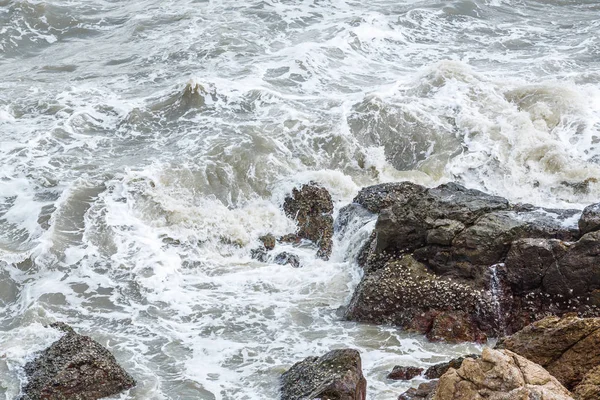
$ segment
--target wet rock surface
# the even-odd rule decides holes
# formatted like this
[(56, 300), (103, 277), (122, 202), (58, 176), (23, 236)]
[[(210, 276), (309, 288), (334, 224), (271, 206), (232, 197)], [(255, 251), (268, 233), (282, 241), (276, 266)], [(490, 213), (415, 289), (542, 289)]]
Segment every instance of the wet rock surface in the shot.
[(395, 366), (391, 372), (387, 375), (387, 379), (394, 380), (410, 380), (420, 375), (424, 370), (423, 368), (407, 366)]
[(288, 217), (296, 220), (298, 224), (298, 232), (294, 235), (285, 237), (280, 240), (290, 242), (297, 241), (292, 237), (295, 236), (298, 240), (305, 239), (314, 242), (319, 248), (317, 255), (321, 258), (327, 260), (331, 254), (332, 249), (333, 227), (333, 203), (329, 192), (325, 189), (313, 183), (303, 185), (300, 189), (294, 188), (290, 197), (286, 198), (283, 205), (283, 209)]
[[(600, 318), (580, 318), (574, 315), (568, 315), (562, 318), (552, 316), (536, 322), (528, 326), (511, 336), (504, 338), (498, 343), (496, 347), (507, 349), (520, 355), (544, 367), (566, 387), (571, 390), (576, 388), (589, 372), (600, 366)], [(594, 377), (590, 377), (589, 381), (593, 381)]]
[(433, 400), (464, 400), (487, 399), (518, 400), (530, 399), (563, 400), (572, 400), (570, 392), (564, 387), (542, 367), (508, 350), (496, 350), (485, 348), (480, 359), (465, 359), (459, 369), (451, 369), (441, 377)]
[(348, 400), (366, 400), (366, 381), (362, 373), (361, 359), (358, 351), (351, 349), (332, 350), (321, 357), (310, 357), (293, 365), (281, 378), (281, 400), (308, 400), (315, 399)]
[(407, 182), (378, 185), (361, 190), (354, 200), (351, 213), (357, 214), (360, 207), (378, 214), (374, 232), (359, 253), (358, 260), (365, 274), (354, 295), (346, 313), (346, 319), (374, 323), (390, 323), (425, 334), (432, 340), (461, 341), (483, 341), (487, 337), (514, 333), (528, 324), (549, 314), (562, 314), (574, 311), (586, 316), (600, 315), (600, 270), (595, 261), (600, 251), (600, 231), (589, 232), (582, 236), (577, 226), (578, 210), (543, 209), (526, 204), (512, 205), (505, 199), (451, 183), (430, 189)]
[(591, 232), (595, 231), (600, 230), (600, 203), (596, 203), (588, 206), (584, 209), (580, 218), (578, 222), (579, 229), (582, 235)]
[(301, 266), (299, 257), (297, 255), (286, 252), (282, 252), (275, 256), (274, 261), (276, 264), (285, 265), (289, 265), (295, 268), (300, 268)]
[(61, 323), (57, 323), (49, 325), (66, 333), (64, 336), (45, 350), (34, 360), (25, 365), (25, 371), (29, 381), (22, 389), (22, 400), (39, 400), (43, 399), (54, 400), (70, 399), (75, 400), (93, 400), (117, 394), (134, 386), (135, 382), (131, 376), (117, 364), (113, 355), (98, 343), (86, 336), (79, 335), (68, 325)]

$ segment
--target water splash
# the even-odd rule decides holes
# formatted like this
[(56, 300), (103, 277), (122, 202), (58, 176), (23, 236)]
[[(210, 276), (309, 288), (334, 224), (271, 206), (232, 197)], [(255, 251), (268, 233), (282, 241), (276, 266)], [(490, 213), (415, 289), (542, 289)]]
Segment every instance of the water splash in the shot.
[(505, 263), (498, 263), (490, 266), (490, 291), (492, 302), (493, 311), (496, 316), (497, 320), (499, 333), (504, 334), (506, 330), (506, 325), (505, 316), (501, 302), (502, 288), (500, 279), (498, 275), (498, 267), (504, 267)]

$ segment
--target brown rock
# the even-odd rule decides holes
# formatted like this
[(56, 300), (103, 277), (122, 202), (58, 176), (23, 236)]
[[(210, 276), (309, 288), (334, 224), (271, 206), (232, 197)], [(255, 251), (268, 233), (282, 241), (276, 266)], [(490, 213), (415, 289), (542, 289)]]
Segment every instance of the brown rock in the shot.
[(433, 398), (435, 400), (476, 400), (480, 399), (515, 400), (537, 399), (552, 400), (572, 400), (570, 393), (559, 382), (540, 366), (518, 355), (507, 350), (496, 350), (485, 348), (480, 359), (465, 359), (458, 370), (451, 369), (441, 377), (438, 388)]
[(314, 399), (349, 400), (366, 400), (366, 381), (362, 373), (360, 355), (358, 351), (350, 349), (332, 350), (321, 357), (310, 357), (293, 365), (289, 370), (282, 375), (281, 382), (281, 400), (310, 400)]
[(600, 365), (587, 373), (581, 383), (575, 387), (574, 391), (575, 398), (578, 400), (596, 400), (600, 399)]
[(269, 234), (262, 236), (258, 239), (263, 243), (264, 248), (268, 251), (273, 250), (276, 244), (276, 239), (272, 234)]
[(556, 317), (548, 317), (532, 324), (499, 342), (497, 347), (510, 350), (539, 364), (544, 367), (566, 387), (571, 389), (578, 385), (587, 373), (600, 364), (600, 318), (582, 318), (572, 315), (568, 315), (562, 318)]
[(461, 366), (463, 361), (468, 358), (476, 359), (480, 357), (479, 355), (471, 354), (466, 356), (453, 359), (448, 362), (437, 364), (428, 368), (424, 374), (427, 379), (439, 379), (443, 375), (451, 368), (457, 369)]
[(416, 388), (411, 388), (399, 396), (397, 400), (431, 400), (435, 394), (439, 381), (434, 379), (433, 381), (422, 383)]
[(329, 191), (312, 183), (301, 186), (303, 187), (299, 190), (294, 188), (292, 192), (292, 196), (285, 199), (283, 207), (287, 216), (296, 220), (298, 224), (297, 238), (306, 239), (316, 243), (319, 247), (318, 256), (326, 260), (328, 259), (332, 250), (333, 226), (333, 203)]
[(425, 336), (432, 342), (443, 341), (450, 343), (471, 342), (476, 342), (483, 343), (487, 340), (487, 336), (478, 328), (474, 319), (464, 312), (458, 311), (453, 312), (443, 312), (436, 316), (430, 330)]

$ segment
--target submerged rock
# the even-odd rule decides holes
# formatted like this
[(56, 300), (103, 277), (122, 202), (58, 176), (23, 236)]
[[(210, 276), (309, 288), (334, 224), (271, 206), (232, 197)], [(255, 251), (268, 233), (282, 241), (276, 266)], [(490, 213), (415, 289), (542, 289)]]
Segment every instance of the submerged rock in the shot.
[(309, 357), (302, 361), (295, 364), (281, 376), (281, 400), (310, 400), (314, 399), (349, 400), (366, 400), (366, 381), (362, 373), (361, 360), (359, 352), (351, 349), (332, 350), (321, 357)]
[(274, 260), (275, 264), (285, 265), (290, 265), (295, 268), (297, 268), (301, 267), (300, 260), (298, 256), (297, 255), (286, 252), (282, 252), (277, 255)]
[[(333, 203), (329, 192), (325, 189), (313, 183), (303, 185), (300, 190), (294, 188), (291, 196), (286, 198), (283, 207), (285, 212), (288, 217), (296, 220), (298, 224), (298, 231), (295, 236), (299, 239), (304, 239), (309, 240), (318, 245), (319, 249), (317, 255), (323, 259), (327, 260), (331, 254), (333, 239)], [(288, 236), (281, 239), (284, 241), (292, 241), (292, 238)]]
[(497, 347), (507, 349), (543, 366), (566, 387), (572, 390), (580, 383), (589, 372), (600, 365), (600, 318), (580, 318), (574, 315), (568, 315), (562, 318), (551, 316), (532, 324), (511, 336), (505, 338), (498, 343)]
[(113, 355), (107, 350), (88, 336), (79, 335), (70, 327), (62, 322), (49, 325), (65, 332), (64, 336), (45, 350), (34, 360), (25, 365), (25, 371), (29, 382), (22, 389), (22, 400), (39, 400), (43, 399), (54, 400), (70, 399), (77, 400), (93, 400), (117, 394), (136, 385), (135, 380), (124, 370), (118, 365)]
[(521, 400), (529, 399), (564, 400), (573, 400), (570, 393), (553, 377), (544, 368), (508, 350), (496, 350), (485, 348), (480, 359), (465, 359), (459, 369), (451, 369), (441, 377), (433, 400), (463, 400), (486, 399)]

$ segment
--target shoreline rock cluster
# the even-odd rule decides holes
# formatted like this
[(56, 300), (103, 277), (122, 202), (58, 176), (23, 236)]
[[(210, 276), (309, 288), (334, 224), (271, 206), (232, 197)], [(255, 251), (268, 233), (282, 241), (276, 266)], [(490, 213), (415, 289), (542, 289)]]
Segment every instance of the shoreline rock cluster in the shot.
[[(402, 394), (398, 399), (461, 400), (490, 398), (507, 400), (526, 399), (585, 400), (600, 399), (600, 330), (596, 326), (600, 312), (600, 205), (592, 205), (583, 210), (541, 208), (526, 204), (512, 204), (502, 197), (494, 196), (453, 183), (428, 188), (408, 182), (374, 185), (361, 190), (352, 203), (341, 210), (335, 223), (336, 229), (341, 229), (355, 217), (371, 213), (377, 217), (375, 229), (357, 257), (364, 274), (345, 313), (346, 320), (379, 324), (391, 324), (405, 330), (424, 334), (429, 340), (456, 343), (467, 341), (485, 343), (489, 337), (502, 337), (496, 349), (485, 348), (481, 356), (470, 355), (431, 367), (425, 373), (422, 368), (396, 366), (387, 378), (409, 380), (419, 376), (431, 380)], [(307, 389), (308, 396), (287, 397), (283, 399), (365, 399), (363, 392), (357, 389), (350, 395), (336, 393), (319, 397)], [(282, 393), (287, 393), (289, 381), (283, 378)], [(307, 379), (312, 373), (296, 375), (296, 380)], [(353, 364), (341, 369), (354, 372)], [(297, 374), (298, 364), (289, 370)]]
[[(451, 183), (430, 188), (407, 182), (371, 186), (361, 190), (352, 203), (341, 210), (334, 225), (332, 200), (327, 190), (313, 183), (294, 189), (283, 205), (286, 215), (297, 222), (297, 232), (277, 238), (269, 234), (261, 237), (262, 246), (252, 251), (252, 256), (258, 260), (300, 267), (299, 259), (293, 254), (282, 252), (273, 256), (277, 242), (316, 245), (318, 257), (327, 260), (332, 252), (334, 227), (342, 229), (357, 216), (372, 215), (377, 218), (374, 230), (357, 257), (364, 274), (345, 312), (344, 318), (351, 321), (394, 325), (401, 329), (424, 334), (429, 340), (456, 343), (468, 341), (483, 343), (490, 337), (501, 337), (495, 349), (484, 348), (482, 355), (469, 355), (427, 368), (397, 366), (388, 376), (389, 380), (422, 377), (430, 380), (402, 394), (399, 399), (457, 400), (494, 399), (600, 400), (600, 203), (589, 206), (584, 211), (547, 209), (525, 204), (511, 204), (505, 199)], [(93, 400), (116, 394), (135, 386), (133, 378), (117, 364), (110, 352), (87, 336), (78, 335), (68, 325), (51, 324), (65, 335), (24, 367), (28, 380), (22, 391), (22, 400), (53, 399)], [(354, 349), (338, 349), (319, 357), (310, 357), (293, 365), (281, 378), (281, 400), (323, 399), (338, 400), (365, 400), (367, 384), (362, 372), (360, 354)]]

